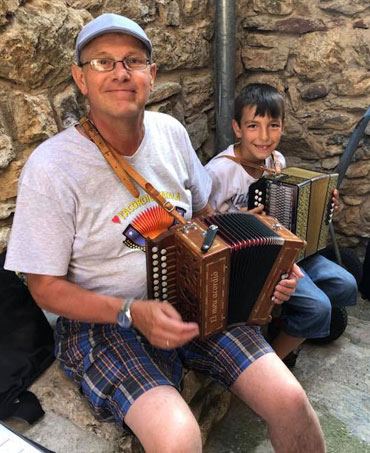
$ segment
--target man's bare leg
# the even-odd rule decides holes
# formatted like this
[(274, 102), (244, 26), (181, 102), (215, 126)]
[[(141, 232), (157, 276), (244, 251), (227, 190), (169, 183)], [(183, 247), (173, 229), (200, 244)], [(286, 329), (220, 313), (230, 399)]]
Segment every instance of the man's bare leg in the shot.
[(291, 336), (282, 331), (281, 330), (277, 336), (274, 339), (271, 344), (275, 352), (280, 359), (284, 359), (289, 353), (293, 351), (301, 344), (305, 341), (305, 339)]
[(325, 444), (318, 418), (309, 402), (303, 389), (293, 375), (275, 354), (269, 353), (260, 358), (246, 369), (231, 387), (232, 392), (238, 396), (252, 409), (267, 422), (271, 442), (276, 453), (322, 453), (326, 451)]
[(200, 453), (202, 450), (202, 444), (199, 426), (190, 409), (176, 389), (170, 386), (159, 386), (146, 392), (137, 399), (129, 410), (125, 418), (125, 422), (139, 439), (146, 452), (155, 453)]

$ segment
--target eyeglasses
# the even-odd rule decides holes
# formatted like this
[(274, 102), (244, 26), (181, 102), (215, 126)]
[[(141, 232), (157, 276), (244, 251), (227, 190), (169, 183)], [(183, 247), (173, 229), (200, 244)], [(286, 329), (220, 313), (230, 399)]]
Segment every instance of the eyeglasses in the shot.
[(141, 70), (146, 68), (150, 64), (150, 60), (145, 58), (137, 57), (127, 57), (120, 60), (115, 60), (107, 58), (99, 58), (88, 61), (80, 64), (81, 67), (85, 65), (90, 64), (91, 69), (95, 71), (102, 72), (107, 72), (112, 71), (115, 67), (117, 63), (121, 62), (124, 68), (129, 71)]

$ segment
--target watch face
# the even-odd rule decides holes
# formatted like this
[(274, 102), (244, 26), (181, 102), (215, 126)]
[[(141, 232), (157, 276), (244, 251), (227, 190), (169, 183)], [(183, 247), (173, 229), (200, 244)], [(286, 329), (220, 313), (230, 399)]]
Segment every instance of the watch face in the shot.
[(120, 311), (117, 316), (117, 322), (119, 326), (125, 328), (129, 328), (131, 325), (131, 318), (129, 310), (125, 311)]

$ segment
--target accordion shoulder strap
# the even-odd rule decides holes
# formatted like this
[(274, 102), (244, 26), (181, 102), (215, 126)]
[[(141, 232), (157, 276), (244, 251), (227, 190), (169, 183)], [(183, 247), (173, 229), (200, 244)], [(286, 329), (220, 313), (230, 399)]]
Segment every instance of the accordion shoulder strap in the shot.
[(274, 164), (274, 168), (270, 168), (264, 165), (260, 165), (250, 162), (243, 158), (238, 157), (229, 155), (224, 155), (216, 157), (218, 158), (227, 158), (239, 164), (244, 168), (246, 167), (258, 169), (262, 171), (265, 171), (272, 174), (280, 174), (281, 172), (281, 165), (279, 161), (276, 156), (275, 151), (273, 151), (272, 156), (272, 157)]
[(121, 181), (135, 198), (139, 196), (139, 192), (133, 183), (132, 180), (134, 181), (158, 203), (165, 211), (171, 215), (180, 223), (184, 225), (188, 222), (178, 213), (173, 205), (167, 200), (143, 177), (127, 162), (125, 158), (121, 155), (107, 142), (106, 142), (90, 119), (84, 116), (79, 122), (79, 126), (91, 141), (96, 145)]

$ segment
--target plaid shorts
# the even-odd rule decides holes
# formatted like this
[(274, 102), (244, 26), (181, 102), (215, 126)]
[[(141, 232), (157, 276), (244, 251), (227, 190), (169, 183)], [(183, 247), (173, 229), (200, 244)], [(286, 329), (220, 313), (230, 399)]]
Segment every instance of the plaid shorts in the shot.
[(124, 418), (128, 410), (135, 400), (147, 390), (162, 385), (175, 386), (180, 392), (184, 367), (206, 374), (218, 383), (228, 388), (251, 363), (272, 350), (257, 326), (240, 326), (212, 336), (205, 341), (194, 340), (180, 348), (172, 350), (164, 350), (154, 347), (135, 329), (122, 329), (116, 325), (88, 324), (59, 318), (57, 324), (56, 356), (61, 360), (66, 374), (76, 381), (98, 419), (124, 424)]

